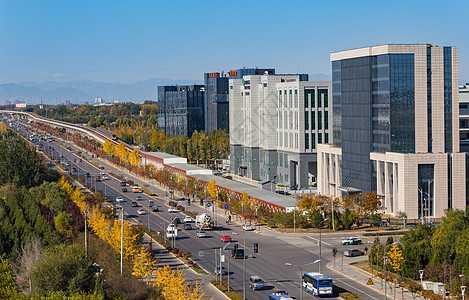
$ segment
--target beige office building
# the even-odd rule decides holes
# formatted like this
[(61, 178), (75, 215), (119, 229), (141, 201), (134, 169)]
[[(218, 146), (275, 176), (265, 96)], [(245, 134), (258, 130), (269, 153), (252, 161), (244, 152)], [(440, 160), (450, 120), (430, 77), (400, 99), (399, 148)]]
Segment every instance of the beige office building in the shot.
[(441, 47), (425, 44), (408, 45), (386, 45), (356, 49), (332, 53), (333, 144), (318, 145), (318, 191), (323, 194), (339, 196), (349, 193), (375, 191), (383, 200), (384, 212), (393, 215), (400, 211), (406, 213), (408, 218), (415, 219), (424, 215), (429, 219), (441, 217), (448, 208), (465, 208), (467, 204), (466, 171), (466, 153), (460, 153), (459, 140), (458, 47)]

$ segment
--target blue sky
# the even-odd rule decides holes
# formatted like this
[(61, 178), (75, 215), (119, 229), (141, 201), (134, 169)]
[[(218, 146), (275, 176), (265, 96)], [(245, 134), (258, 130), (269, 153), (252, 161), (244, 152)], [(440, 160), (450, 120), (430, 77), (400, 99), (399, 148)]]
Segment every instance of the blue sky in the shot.
[(202, 79), (204, 72), (224, 71), (241, 67), (275, 67), (280, 74), (298, 72), (312, 74), (319, 73), (330, 74), (329, 52), (366, 46), (390, 43), (427, 43), (460, 47), (460, 81), (469, 81), (469, 50), (467, 1), (421, 1), (417, 0), (397, 1), (312, 1), (240, 1), (211, 0), (175, 1), (155, 1), (60, 0), (55, 1), (41, 0), (0, 0), (0, 83), (28, 81), (61, 81), (85, 79), (112, 82), (133, 82), (150, 78), (193, 79)]

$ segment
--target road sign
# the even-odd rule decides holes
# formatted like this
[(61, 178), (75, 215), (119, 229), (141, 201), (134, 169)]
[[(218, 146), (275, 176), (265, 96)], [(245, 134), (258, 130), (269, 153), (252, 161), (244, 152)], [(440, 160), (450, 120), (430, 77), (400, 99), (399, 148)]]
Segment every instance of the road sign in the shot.
[(225, 262), (225, 255), (220, 255), (220, 262), (223, 263)]
[(209, 207), (211, 206), (211, 203), (207, 203), (206, 206)]
[(225, 204), (224, 207), (226, 209), (230, 208), (229, 207), (228, 204)]
[(374, 285), (374, 284), (371, 278), (369, 278), (366, 284), (369, 285)]

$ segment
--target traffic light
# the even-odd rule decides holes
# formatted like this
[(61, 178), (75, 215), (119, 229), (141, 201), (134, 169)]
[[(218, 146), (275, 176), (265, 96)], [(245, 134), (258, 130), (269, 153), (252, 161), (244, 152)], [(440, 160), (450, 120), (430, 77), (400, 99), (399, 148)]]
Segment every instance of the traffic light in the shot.
[(254, 243), (253, 253), (254, 251), (254, 253), (258, 253), (258, 243)]
[(191, 203), (190, 199), (186, 200), (188, 201), (187, 204), (187, 205), (191, 205)]
[(203, 206), (204, 204), (204, 202), (202, 198), (200, 201), (200, 205)]

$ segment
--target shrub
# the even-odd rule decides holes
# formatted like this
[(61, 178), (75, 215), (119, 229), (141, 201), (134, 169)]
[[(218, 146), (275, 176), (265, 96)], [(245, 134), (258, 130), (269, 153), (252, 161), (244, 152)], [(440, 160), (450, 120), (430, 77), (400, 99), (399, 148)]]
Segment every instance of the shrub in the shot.
[(172, 248), (171, 253), (175, 254), (179, 254), (177, 253), (181, 250), (178, 248)]
[(184, 252), (180, 250), (177, 252), (177, 256), (179, 257), (182, 257)]

